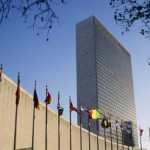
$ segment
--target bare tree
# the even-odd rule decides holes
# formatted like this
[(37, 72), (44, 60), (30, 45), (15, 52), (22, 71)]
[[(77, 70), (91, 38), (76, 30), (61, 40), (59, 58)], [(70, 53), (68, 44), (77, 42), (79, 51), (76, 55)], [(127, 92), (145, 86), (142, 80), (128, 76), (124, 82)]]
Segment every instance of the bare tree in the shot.
[[(0, 26), (4, 20), (5, 19), (7, 19), (11, 11), (15, 9), (19, 11), (26, 22), (31, 18), (32, 22), (30, 28), (37, 29), (37, 31), (42, 30), (46, 30), (48, 36), (50, 30), (53, 26), (53, 23), (54, 19), (58, 21), (58, 17), (55, 13), (52, 8), (54, 1), (52, 0), (17, 0), (19, 1), (11, 0), (0, 0)], [(117, 24), (121, 25), (123, 27), (123, 31), (122, 34), (124, 34), (124, 32), (129, 31), (133, 24), (139, 21), (143, 24), (139, 32), (147, 38), (150, 38), (150, 0), (110, 0), (110, 4), (115, 10), (114, 14), (114, 18)], [(60, 0), (61, 3), (64, 3), (64, 0)], [(38, 32), (37, 35), (39, 34)]]
[[(25, 22), (27, 22), (30, 17), (32, 21), (30, 28), (41, 30), (47, 30), (47, 34), (49, 34), (49, 32), (53, 25), (53, 21), (54, 19), (58, 20), (58, 18), (56, 14), (55, 13), (52, 8), (52, 4), (54, 4), (53, 0), (21, 0), (17, 1), (13, 0), (0, 0), (0, 26), (4, 20), (5, 19), (7, 19), (11, 11), (14, 9), (18, 10), (24, 18)], [(61, 3), (64, 3), (64, 0), (61, 0)], [(39, 34), (38, 32), (37, 35)], [(48, 41), (48, 38), (47, 39)]]
[(114, 9), (115, 7), (114, 18), (117, 24), (121, 25), (123, 27), (123, 31), (122, 33), (126, 32), (124, 31), (129, 31), (129, 30), (133, 25), (135, 23), (138, 21), (140, 21), (141, 22), (143, 26), (141, 28), (139, 32), (147, 38), (150, 38), (150, 0), (110, 0), (110, 4)]

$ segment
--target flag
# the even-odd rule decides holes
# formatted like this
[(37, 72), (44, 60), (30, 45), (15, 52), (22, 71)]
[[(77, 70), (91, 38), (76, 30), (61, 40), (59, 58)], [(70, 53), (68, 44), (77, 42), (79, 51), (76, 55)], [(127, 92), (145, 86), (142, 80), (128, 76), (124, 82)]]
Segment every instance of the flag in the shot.
[(81, 106), (80, 107), (81, 111), (85, 111), (89, 112), (88, 109)]
[(20, 104), (19, 103), (20, 97), (20, 77), (18, 75), (18, 84), (16, 94), (16, 105)]
[(93, 109), (89, 110), (89, 119), (102, 119), (103, 117), (102, 111), (99, 107), (98, 109)]
[(131, 123), (126, 123), (126, 128), (125, 129), (127, 134), (130, 135), (132, 134), (132, 128), (130, 124)]
[(37, 95), (36, 88), (34, 91), (34, 95), (33, 99), (34, 103), (34, 108), (39, 109), (40, 109), (39, 104), (38, 96)]
[(121, 119), (121, 123), (120, 126), (121, 130), (124, 130), (123, 121)]
[(47, 96), (45, 100), (46, 103), (49, 104), (52, 102), (52, 98), (49, 92), (47, 92)]
[(119, 127), (119, 123), (117, 119), (115, 122), (116, 128), (118, 128)]
[(2, 82), (2, 70), (0, 70), (0, 82)]
[(108, 117), (107, 118), (109, 128), (111, 125), (111, 117), (110, 116)]
[(144, 129), (140, 129), (140, 136), (142, 136), (143, 130)]
[(126, 131), (129, 135), (130, 134), (132, 133), (132, 129), (127, 127)]
[(70, 102), (70, 111), (76, 111), (78, 113), (80, 112), (77, 110), (78, 109), (74, 107), (71, 101)]
[(64, 108), (62, 107), (58, 104), (57, 108), (58, 110), (58, 115), (61, 116), (63, 114)]
[(107, 120), (105, 116), (104, 116), (102, 120), (101, 125), (103, 128), (108, 128), (109, 126), (108, 120)]

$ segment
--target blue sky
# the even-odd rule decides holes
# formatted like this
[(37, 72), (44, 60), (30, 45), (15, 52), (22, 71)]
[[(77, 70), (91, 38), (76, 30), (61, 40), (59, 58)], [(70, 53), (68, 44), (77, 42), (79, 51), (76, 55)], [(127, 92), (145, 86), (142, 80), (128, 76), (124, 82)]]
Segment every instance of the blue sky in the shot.
[[(148, 40), (138, 33), (138, 29), (142, 28), (140, 24), (134, 25), (131, 31), (122, 35), (120, 26), (116, 24), (113, 18), (113, 9), (109, 5), (109, 1), (103, 0), (92, 0), (94, 1), (78, 0), (73, 1), (69, 0), (67, 2), (64, 6), (58, 0), (58, 5), (53, 4), (55, 12), (59, 17), (59, 23), (54, 22), (54, 26), (50, 33), (49, 37), (50, 39), (48, 43), (46, 40), (46, 34), (42, 31), (38, 37), (36, 31), (31, 29), (26, 29), (30, 24), (28, 21), (26, 24), (20, 14), (16, 12), (11, 12), (9, 19), (4, 21), (0, 28), (0, 64), (2, 63), (4, 67), (4, 71), (6, 75), (16, 82), (17, 82), (17, 73), (20, 72), (21, 76), (21, 86), (27, 91), (32, 94), (34, 89), (34, 81), (37, 80), (37, 90), (40, 101), (44, 101), (45, 97), (45, 86), (48, 85), (49, 90), (53, 98), (53, 103), (49, 106), (56, 112), (57, 100), (57, 92), (60, 91), (61, 96), (60, 103), (65, 108), (64, 117), (69, 119), (69, 112), (68, 108), (69, 104), (69, 96), (71, 96), (73, 104), (76, 106), (76, 41), (75, 24), (93, 15), (95, 15), (98, 19), (130, 53), (132, 58), (133, 79), (134, 85), (134, 89), (138, 127), (140, 126), (144, 129), (142, 143), (146, 147), (150, 150), (150, 141), (148, 141), (148, 128), (150, 125), (150, 119), (148, 119), (150, 112), (150, 67), (147, 63), (147, 60), (150, 56), (150, 39)], [(73, 112), (74, 124), (76, 121), (76, 114)]]

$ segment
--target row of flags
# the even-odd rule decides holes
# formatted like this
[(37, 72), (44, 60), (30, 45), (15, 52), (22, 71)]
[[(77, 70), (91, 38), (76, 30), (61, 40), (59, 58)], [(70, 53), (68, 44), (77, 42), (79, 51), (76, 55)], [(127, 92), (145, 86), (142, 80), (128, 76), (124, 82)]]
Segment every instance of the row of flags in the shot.
[[(101, 124), (102, 128), (104, 128), (105, 147), (105, 150), (107, 149), (106, 146), (106, 135), (105, 130), (108, 128), (110, 128), (111, 147), (111, 150), (113, 149), (112, 142), (112, 131), (111, 127), (112, 125), (111, 118), (109, 115), (107, 118), (101, 108), (93, 109), (88, 109), (84, 107), (80, 106), (80, 113), (73, 105), (71, 101), (70, 103), (70, 110), (73, 111), (77, 112), (80, 116), (81, 111), (89, 113), (88, 114), (88, 122), (89, 138), (89, 150), (90, 150), (90, 126), (89, 119), (97, 120), (101, 120)], [(134, 141), (133, 138), (131, 125), (128, 124), (128, 123), (121, 121), (121, 122), (120, 124), (118, 120), (115, 120), (116, 132), (117, 148), (118, 150), (118, 131), (117, 131), (119, 127), (121, 129), (122, 139), (122, 145), (125, 145), (129, 146), (127, 147), (132, 146), (132, 149), (134, 145)], [(140, 128), (140, 140), (142, 135), (143, 129)], [(124, 141), (124, 137), (126, 137), (127, 142), (128, 143), (123, 143), (126, 141)], [(98, 147), (98, 139), (97, 137), (97, 149)], [(126, 136), (124, 135), (125, 132), (128, 135)], [(100, 132), (97, 132), (97, 136), (98, 138), (98, 133)], [(128, 140), (130, 140), (130, 144), (129, 142)], [(81, 123), (81, 120), (80, 121)]]
[[(84, 111), (88, 113), (88, 115), (89, 119), (93, 119), (95, 120), (99, 119), (103, 121), (101, 121), (101, 126), (104, 128), (109, 128), (111, 125), (111, 117), (106, 117), (103, 112), (101, 108), (93, 109), (88, 109), (84, 107), (80, 106), (81, 111)], [(35, 87), (34, 92), (33, 98), (34, 104), (34, 108), (39, 109), (40, 109), (40, 106), (37, 93)], [(20, 76), (18, 73), (18, 84), (16, 94), (16, 102), (17, 106), (19, 104), (20, 96)], [(47, 104), (50, 104), (52, 101), (52, 97), (50, 93), (48, 91), (47, 94), (46, 98), (44, 102)], [(77, 108), (73, 106), (73, 104), (70, 100), (70, 110), (73, 111), (77, 112), (80, 116), (80, 114)], [(59, 116), (61, 116), (63, 114), (64, 108), (60, 106), (60, 103), (59, 105), (58, 103), (57, 108), (59, 112)], [(125, 128), (122, 121), (121, 122), (120, 127), (122, 130), (125, 129)], [(131, 128), (126, 128), (127, 133), (131, 134)], [(116, 127), (119, 127), (119, 123), (116, 119), (115, 123), (116, 121)], [(144, 130), (140, 129), (140, 136), (142, 136), (143, 131)], [(1, 71), (0, 73), (1, 75)]]
[[(106, 117), (102, 109), (101, 108), (91, 109), (80, 106), (80, 111), (75, 107), (74, 106), (70, 99), (69, 104), (70, 102), (69, 107), (70, 112), (73, 111), (74, 111), (79, 115), (81, 116), (81, 111), (88, 113), (88, 119), (99, 120), (101, 120), (101, 126), (105, 129), (110, 127), (111, 129), (111, 118), (110, 116)], [(18, 73), (18, 78), (16, 94), (16, 118), (17, 118), (17, 109), (19, 104), (20, 98), (20, 73)], [(36, 80), (35, 83), (35, 87), (33, 96), (34, 108), (34, 112), (35, 110), (36, 109), (40, 109), (40, 106), (36, 89)], [(121, 130), (127, 130), (125, 131), (129, 134), (133, 133), (132, 132), (131, 128), (125, 127), (124, 126), (123, 122), (122, 120), (120, 126), (118, 120), (115, 120), (115, 123), (116, 129), (120, 127)], [(46, 87), (46, 97), (44, 101), (46, 104), (46, 106), (52, 102), (52, 97), (50, 93)], [(58, 103), (57, 107), (58, 111), (58, 117), (60, 117), (63, 113), (64, 109), (65, 108), (61, 107), (59, 100), (60, 98), (60, 94), (58, 92)], [(1, 64), (0, 73), (0, 82), (2, 82), (2, 66)], [(14, 150), (16, 150), (16, 132), (14, 138)], [(140, 128), (139, 130), (140, 132), (140, 138), (142, 135), (143, 131), (144, 130)], [(35, 114), (33, 114), (33, 131), (34, 129), (34, 122)], [(15, 132), (18, 131), (16, 129), (17, 127), (15, 126)], [(32, 149), (34, 149), (34, 143), (32, 146)], [(34, 142), (34, 137), (32, 142), (33, 144)], [(17, 120), (17, 119), (14, 120), (18, 121)], [(46, 108), (47, 110), (47, 107)], [(60, 140), (59, 141), (60, 143)]]
[[(101, 119), (102, 121), (101, 120), (101, 125), (103, 128), (107, 128), (111, 126), (111, 118), (109, 117), (106, 118), (101, 108), (93, 109), (88, 109), (84, 107), (80, 106), (81, 111), (85, 111), (89, 113), (88, 114), (89, 119)], [(20, 75), (18, 72), (18, 84), (16, 94), (16, 102), (17, 106), (19, 104), (20, 96)], [(38, 98), (36, 90), (36, 87), (34, 90), (33, 100), (34, 102), (34, 108), (39, 109), (40, 107)], [(49, 104), (52, 102), (52, 97), (50, 93), (51, 92), (46, 92), (46, 98), (44, 102), (48, 105)], [(59, 116), (61, 116), (63, 113), (64, 108), (60, 106), (60, 103), (59, 105), (58, 103), (57, 108), (59, 112)], [(76, 107), (75, 108), (70, 100), (70, 110), (73, 111), (77, 112), (79, 115), (79, 112)], [(1, 63), (0, 74), (0, 82), (2, 82), (2, 70), (3, 68)], [(123, 129), (124, 129), (123, 123), (121, 120), (120, 128)], [(143, 130), (141, 128), (140, 130), (140, 136), (142, 136), (142, 134)], [(116, 127), (119, 127), (119, 124), (117, 120), (116, 121)], [(127, 128), (128, 129), (126, 129), (128, 133), (132, 132)]]
[[(111, 117), (106, 117), (103, 112), (101, 108), (93, 109), (88, 109), (81, 106), (80, 107), (81, 111), (85, 111), (89, 113), (88, 114), (89, 119), (99, 120), (103, 120), (101, 122), (101, 126), (104, 128), (109, 128), (111, 125)], [(129, 134), (131, 134), (132, 130), (130, 126), (130, 129), (129, 127), (124, 125), (122, 120), (119, 126), (119, 124), (118, 120), (115, 120), (115, 125), (116, 127), (122, 129), (120, 130), (124, 130)], [(72, 101), (70, 104), (70, 110), (72, 111), (76, 111), (78, 113), (80, 112), (73, 106)], [(143, 131), (144, 130), (140, 128), (139, 130), (140, 134), (141, 137), (143, 132)]]

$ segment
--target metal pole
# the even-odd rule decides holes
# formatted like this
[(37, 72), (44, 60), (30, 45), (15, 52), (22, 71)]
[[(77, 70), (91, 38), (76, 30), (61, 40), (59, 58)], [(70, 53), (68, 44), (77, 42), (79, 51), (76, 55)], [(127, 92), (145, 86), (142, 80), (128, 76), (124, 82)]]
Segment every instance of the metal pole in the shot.
[(80, 109), (80, 150), (82, 150), (82, 115), (81, 106)]
[[(71, 108), (70, 110), (70, 150), (72, 150), (72, 145), (71, 132)], [(69, 106), (70, 108), (71, 101), (71, 97), (69, 97)]]
[[(45, 116), (46, 114), (45, 118), (46, 116), (45, 129), (45, 150), (47, 150), (47, 105), (48, 105), (46, 101), (46, 112)], [(47, 84), (46, 86), (46, 99), (47, 97), (47, 91), (48, 93)]]
[(132, 129), (131, 131), (131, 136), (132, 146), (132, 150), (133, 150), (134, 143), (133, 142)]
[(121, 128), (122, 136), (122, 149), (124, 150), (124, 143), (123, 140), (124, 142), (123, 130)]
[[(33, 129), (32, 129), (32, 150), (34, 150), (34, 123), (35, 123), (35, 104), (34, 104), (34, 106), (33, 106)], [(36, 90), (36, 81), (35, 81), (35, 90)], [(35, 102), (34, 103), (35, 103)]]
[(90, 139), (90, 124), (89, 115), (88, 118), (88, 122), (89, 134), (89, 150), (91, 150), (91, 146)]
[(118, 129), (116, 125), (116, 133), (117, 145), (117, 150), (118, 150), (118, 133), (117, 129)]
[(16, 108), (15, 121), (15, 125), (14, 138), (14, 150), (16, 150), (16, 138), (17, 134), (16, 136), (17, 130), (17, 116), (18, 112), (17, 114), (18, 110), (18, 104), (16, 104)]
[(112, 139), (112, 129), (110, 124), (110, 132), (111, 144), (111, 150), (113, 150)]
[(141, 150), (142, 150), (142, 146), (141, 137), (140, 135), (140, 140)]
[(106, 150), (106, 135), (105, 130), (106, 130), (104, 126), (104, 132), (105, 144), (105, 150)]
[[(142, 150), (142, 145), (141, 136), (141, 132), (140, 135), (140, 142), (141, 150)], [(139, 132), (140, 130), (140, 125), (139, 127)]]
[[(16, 94), (16, 107), (15, 120), (15, 124), (14, 137), (14, 150), (16, 150), (16, 140), (17, 134), (16, 136), (17, 130), (17, 117), (18, 111), (18, 107), (20, 96), (20, 73), (18, 73), (18, 84)], [(2, 70), (2, 64), (1, 66), (1, 72)]]
[(97, 150), (99, 150), (99, 137), (98, 139), (99, 131), (99, 124), (98, 120), (96, 120), (97, 122)]
[(59, 112), (60, 102), (59, 101), (60, 97), (60, 93), (58, 91), (58, 150), (60, 150), (60, 117)]
[(32, 136), (32, 150), (34, 150), (34, 126), (35, 114), (35, 107), (33, 107), (33, 123)]
[(128, 135), (128, 150), (129, 150), (129, 133)]

